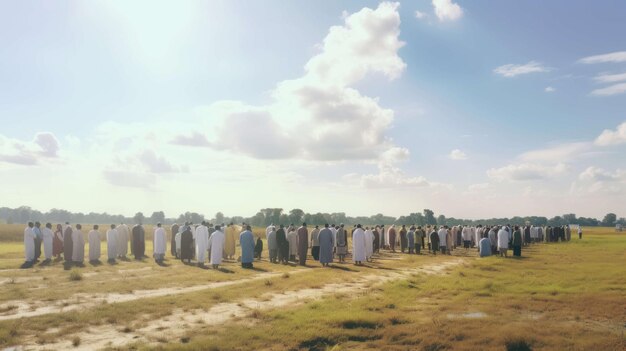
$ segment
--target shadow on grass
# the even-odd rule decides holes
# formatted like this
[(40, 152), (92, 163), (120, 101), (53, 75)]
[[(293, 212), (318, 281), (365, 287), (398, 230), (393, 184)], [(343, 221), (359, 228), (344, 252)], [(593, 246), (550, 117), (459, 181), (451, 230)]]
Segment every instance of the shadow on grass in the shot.
[(89, 261), (90, 265), (96, 267), (102, 265), (102, 262), (99, 260), (91, 260), (93, 261)]
[(235, 273), (235, 272), (226, 268), (221, 267), (217, 269), (219, 271), (225, 273), (231, 274)]
[(64, 271), (65, 270), (69, 270), (74, 266), (73, 262), (67, 261), (66, 260), (63, 264)]
[(166, 263), (162, 261), (156, 261), (156, 264), (161, 267), (170, 267), (171, 265)]
[(262, 268), (256, 267), (252, 267), (254, 268), (250, 268), (251, 270), (261, 272), (268, 272), (268, 270)]
[(344, 271), (354, 272), (358, 272), (359, 271), (345, 266), (340, 266), (336, 264), (332, 264), (328, 266), (333, 269), (336, 269)]

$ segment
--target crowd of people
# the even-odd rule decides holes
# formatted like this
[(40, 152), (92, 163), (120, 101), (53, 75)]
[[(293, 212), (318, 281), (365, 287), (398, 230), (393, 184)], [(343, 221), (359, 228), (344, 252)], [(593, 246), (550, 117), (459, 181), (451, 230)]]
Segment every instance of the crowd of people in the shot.
[[(568, 225), (560, 227), (544, 226), (460, 226), (390, 226), (387, 230), (384, 225), (363, 227), (359, 223), (347, 229), (343, 224), (335, 225), (314, 226), (310, 232), (305, 222), (300, 227), (279, 225), (270, 225), (265, 230), (269, 262), (286, 264), (292, 262), (305, 266), (309, 254), (324, 267), (335, 261), (345, 262), (349, 253), (355, 265), (361, 265), (372, 260), (373, 255), (383, 249), (395, 253), (422, 254), (422, 250), (434, 255), (449, 254), (458, 249), (477, 249), (481, 258), (496, 254), (507, 257), (510, 248), (515, 256), (521, 256), (522, 247), (541, 242), (562, 242), (571, 240), (571, 229)], [(264, 245), (261, 236), (253, 234), (251, 225), (214, 225), (204, 221), (196, 226), (192, 223), (172, 224), (170, 232), (170, 243), (171, 255), (187, 264), (205, 265), (206, 259), (216, 270), (224, 259), (234, 260), (238, 241), (242, 252), (238, 258), (243, 268), (253, 268), (253, 261), (261, 259)], [(42, 228), (39, 222), (29, 222), (24, 231), (25, 261), (23, 268), (31, 267), (40, 261), (43, 246), (43, 265), (51, 263), (52, 259), (63, 260), (69, 265), (83, 266), (85, 259), (85, 239), (81, 225), (58, 224), (53, 232), (50, 222)], [(107, 263), (114, 264), (118, 260), (128, 260), (128, 248), (130, 243), (130, 252), (137, 260), (146, 259), (145, 230), (141, 223), (131, 227), (123, 223), (118, 226), (111, 224), (105, 235), (107, 250)], [(165, 228), (158, 222), (153, 234), (153, 257), (157, 264), (163, 264), (168, 240)], [(101, 234), (97, 224), (87, 234), (89, 263), (100, 264), (101, 252)], [(578, 236), (582, 240), (582, 228), (578, 227)]]

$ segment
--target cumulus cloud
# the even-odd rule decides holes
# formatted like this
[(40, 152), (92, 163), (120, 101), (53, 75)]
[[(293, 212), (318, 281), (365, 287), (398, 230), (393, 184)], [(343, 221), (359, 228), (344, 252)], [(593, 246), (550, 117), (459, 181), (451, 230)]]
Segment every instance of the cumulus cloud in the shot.
[(591, 95), (602, 96), (608, 96), (626, 93), (626, 83), (617, 83), (619, 84), (614, 84), (604, 88), (596, 89), (591, 92)]
[(555, 177), (561, 175), (566, 172), (567, 168), (564, 163), (559, 163), (555, 165), (546, 165), (531, 163), (520, 163), (518, 164), (512, 164), (499, 168), (493, 168), (487, 171), (487, 175), (491, 178), (498, 181), (526, 181), (541, 180)]
[(165, 157), (157, 155), (154, 151), (148, 150), (144, 150), (138, 157), (138, 159), (148, 171), (159, 174), (164, 173), (174, 173), (179, 172), (179, 169), (173, 166)]
[(607, 63), (611, 63), (626, 62), (626, 51), (619, 51), (617, 52), (609, 53), (605, 54), (597, 55), (582, 58), (577, 62), (588, 64)]
[(398, 55), (398, 51), (404, 44), (399, 38), (400, 17), (397, 3), (382, 2), (376, 9), (364, 8), (356, 13), (345, 16), (343, 25), (332, 26), (320, 46), (320, 52), (306, 63), (304, 75), (296, 79), (279, 82), (271, 93), (272, 103), (265, 106), (254, 106), (241, 102), (218, 102), (207, 108), (208, 118), (220, 120), (211, 144), (213, 148), (244, 154), (254, 158), (271, 159), (302, 158), (315, 161), (352, 160), (376, 161), (386, 156), (388, 151), (397, 147), (386, 134), (394, 119), (394, 111), (380, 106), (378, 99), (363, 95), (353, 86), (364, 78), (373, 74), (381, 75), (391, 80), (400, 76), (407, 66)]
[(606, 129), (596, 138), (595, 143), (596, 145), (601, 146), (617, 145), (619, 144), (626, 143), (626, 122), (621, 123), (616, 129), (617, 130), (612, 130)]
[(174, 137), (170, 143), (176, 145), (186, 146), (199, 147), (208, 147), (211, 145), (206, 136), (198, 132), (194, 132), (189, 135), (184, 134), (180, 134)]
[(624, 170), (618, 169), (612, 172), (599, 167), (590, 166), (578, 175), (578, 180), (572, 183), (571, 191), (574, 193), (580, 193), (599, 194), (597, 193), (616, 195), (623, 194), (626, 190), (626, 171)]
[(423, 19), (427, 17), (427, 14), (419, 11), (417, 9), (415, 12), (415, 17), (418, 19)]
[(15, 139), (8, 138), (0, 135), (0, 162), (12, 163), (22, 165), (36, 165), (44, 160), (57, 158), (60, 147), (60, 143), (53, 133), (47, 132), (40, 132), (35, 135), (34, 140), (25, 142)]
[(440, 21), (453, 21), (461, 18), (463, 14), (463, 10), (458, 4), (454, 3), (450, 0), (432, 0), (432, 4), (436, 15)]
[(500, 75), (504, 77), (510, 78), (515, 77), (521, 75), (533, 73), (546, 72), (551, 70), (547, 67), (544, 66), (540, 63), (535, 61), (531, 61), (525, 64), (507, 64), (494, 68), (493, 72)]
[(556, 89), (550, 86), (547, 87), (543, 90), (548, 93), (554, 92)]
[(379, 164), (377, 174), (366, 174), (362, 175), (356, 174), (349, 174), (344, 176), (344, 181), (369, 189), (380, 188), (420, 188), (443, 187), (448, 187), (448, 185), (429, 181), (424, 177), (420, 176), (409, 176), (403, 171), (401, 169), (388, 164)]
[(455, 160), (465, 160), (467, 159), (467, 155), (462, 151), (459, 149), (453, 149), (448, 156), (450, 159)]

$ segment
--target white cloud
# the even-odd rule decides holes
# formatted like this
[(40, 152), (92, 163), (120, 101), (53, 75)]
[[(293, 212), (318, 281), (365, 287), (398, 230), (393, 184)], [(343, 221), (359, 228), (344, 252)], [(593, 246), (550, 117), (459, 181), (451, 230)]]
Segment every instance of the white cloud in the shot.
[(160, 174), (165, 173), (174, 173), (179, 172), (179, 169), (173, 166), (165, 157), (157, 155), (154, 151), (148, 150), (144, 150), (137, 158), (149, 172)]
[(608, 74), (604, 73), (606, 74), (601, 74), (595, 77), (594, 78), (595, 81), (601, 83), (612, 83), (622, 81), (626, 81), (626, 73), (614, 74)]
[(478, 192), (478, 191), (487, 189), (490, 187), (489, 183), (478, 183), (476, 184), (472, 184), (468, 186), (468, 192), (475, 193), (473, 192)]
[(372, 189), (377, 188), (420, 188), (443, 187), (449, 187), (449, 185), (438, 183), (428, 181), (424, 176), (409, 176), (400, 169), (388, 164), (380, 164), (378, 167), (378, 174), (367, 174), (361, 175), (352, 173), (344, 176), (343, 179), (350, 183), (355, 183), (364, 188)]
[(556, 89), (550, 86), (547, 87), (543, 90), (548, 93), (554, 92)]
[[(207, 119), (220, 121), (210, 142), (213, 148), (247, 155), (254, 158), (271, 159), (302, 158), (315, 161), (352, 160), (376, 161), (386, 157), (388, 151), (397, 147), (386, 134), (394, 119), (394, 111), (380, 107), (378, 99), (364, 96), (352, 86), (367, 76), (378, 74), (394, 80), (405, 70), (406, 65), (398, 55), (398, 50), (405, 44), (399, 40), (400, 17), (397, 3), (382, 2), (375, 10), (365, 8), (353, 14), (345, 16), (343, 25), (331, 27), (320, 48), (320, 52), (306, 63), (304, 75), (296, 79), (279, 82), (271, 93), (272, 103), (265, 106), (252, 106), (242, 102), (218, 102), (209, 106)], [(177, 139), (178, 144), (193, 143), (185, 139)]]
[(578, 62), (588, 64), (606, 63), (611, 62), (617, 63), (618, 62), (626, 62), (626, 51), (621, 51), (617, 52), (591, 56), (580, 59)]
[(197, 132), (194, 132), (189, 135), (184, 134), (180, 134), (174, 137), (174, 139), (169, 143), (176, 145), (186, 146), (199, 147), (207, 147), (211, 145), (205, 135)]
[(415, 12), (415, 17), (418, 19), (423, 19), (427, 17), (427, 14), (419, 11), (417, 9)]
[(572, 193), (584, 193), (596, 195), (598, 194), (615, 195), (619, 195), (626, 192), (626, 171), (624, 170), (618, 169), (613, 172), (611, 172), (601, 168), (590, 166), (578, 175), (578, 180), (572, 183), (571, 190)]
[(459, 149), (453, 149), (448, 156), (450, 159), (455, 160), (465, 160), (467, 159), (467, 155), (462, 151)]
[(563, 162), (574, 158), (591, 150), (593, 145), (589, 142), (575, 142), (573, 143), (564, 143), (553, 146), (547, 148), (528, 151), (520, 155), (520, 159), (527, 162)]
[(595, 140), (595, 144), (599, 146), (604, 146), (615, 145), (619, 144), (626, 143), (626, 122), (624, 122), (618, 126), (615, 131), (607, 129), (602, 132)]
[(619, 94), (626, 93), (626, 83), (619, 83), (617, 84), (611, 85), (607, 87), (593, 90), (590, 95), (603, 96), (609, 96)]
[(450, 0), (432, 0), (432, 4), (436, 15), (440, 21), (447, 21), (445, 20), (453, 21), (461, 18), (463, 14), (463, 10), (458, 4), (454, 3)]
[(542, 72), (546, 72), (550, 71), (550, 68), (544, 66), (540, 63), (535, 61), (531, 61), (525, 64), (508, 64), (500, 66), (494, 69), (493, 72), (500, 75), (505, 77), (510, 78), (525, 74)]
[(55, 135), (49, 132), (40, 132), (35, 135), (34, 140), (25, 142), (15, 139), (8, 138), (0, 135), (0, 162), (12, 163), (22, 165), (35, 165), (44, 160), (57, 158), (60, 148), (60, 144)]
[(590, 166), (584, 171), (579, 175), (579, 179), (585, 181), (591, 181), (595, 182), (602, 181), (619, 181), (626, 180), (626, 172), (619, 169), (614, 172), (610, 172), (598, 167)]
[(491, 178), (498, 181), (528, 181), (548, 179), (561, 175), (566, 172), (567, 168), (564, 163), (559, 163), (555, 165), (546, 165), (531, 163), (521, 163), (517, 164), (512, 164), (499, 168), (493, 168), (487, 171), (487, 175)]

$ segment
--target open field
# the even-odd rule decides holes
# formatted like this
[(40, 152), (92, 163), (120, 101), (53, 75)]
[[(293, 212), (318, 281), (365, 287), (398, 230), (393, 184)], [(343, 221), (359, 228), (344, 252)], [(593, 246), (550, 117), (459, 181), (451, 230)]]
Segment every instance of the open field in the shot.
[[(363, 267), (337, 263), (329, 270), (309, 259), (307, 267), (268, 264), (266, 249), (254, 270), (243, 270), (236, 261), (227, 261), (220, 271), (185, 265), (169, 256), (164, 267), (156, 265), (153, 260), (129, 261), (64, 270), (62, 262), (26, 270), (16, 269), (23, 261), (21, 225), (0, 227), (0, 348), (17, 346), (25, 350), (63, 349), (268, 350), (504, 350), (625, 350), (626, 343), (626, 234), (617, 234), (608, 228), (586, 228), (583, 240), (574, 239), (569, 243), (534, 245), (523, 250), (521, 259), (477, 258), (474, 251), (456, 250), (452, 256), (412, 255), (381, 253), (374, 262)], [(147, 240), (147, 255), (151, 255), (151, 241)], [(103, 242), (103, 258), (107, 250)]]

